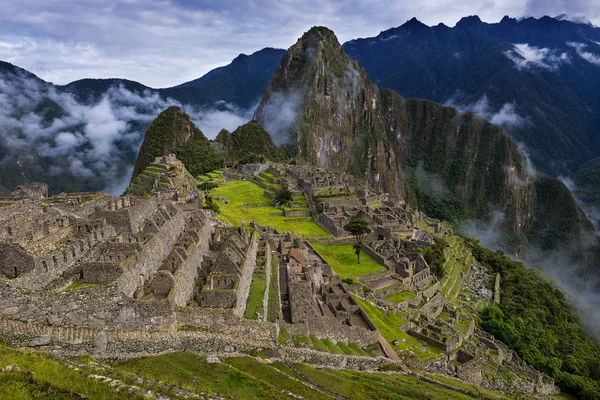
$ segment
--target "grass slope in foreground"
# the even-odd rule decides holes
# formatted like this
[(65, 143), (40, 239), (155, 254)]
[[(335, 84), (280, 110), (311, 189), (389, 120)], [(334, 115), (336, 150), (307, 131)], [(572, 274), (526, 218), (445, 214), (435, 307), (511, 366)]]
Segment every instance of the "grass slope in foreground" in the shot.
[[(329, 233), (319, 226), (312, 220), (302, 221), (298, 221), (298, 218), (287, 218), (282, 215), (282, 211), (270, 205), (271, 200), (264, 195), (264, 189), (252, 182), (248, 181), (228, 181), (212, 191), (213, 196), (228, 199), (229, 203), (225, 203), (219, 202), (219, 205), (222, 219), (229, 222), (234, 225), (239, 226), (242, 222), (249, 223), (254, 219), (260, 224), (273, 227), (281, 232), (286, 232), (290, 231), (300, 236), (309, 238), (330, 236)], [(245, 205), (255, 205), (262, 204), (262, 206), (254, 207), (245, 207)]]
[(311, 244), (325, 259), (331, 265), (333, 269), (342, 279), (347, 278), (354, 278), (371, 274), (385, 270), (385, 267), (363, 251), (361, 251), (361, 260), (360, 265), (354, 252), (353, 245), (349, 244), (339, 245), (324, 244), (313, 242)]

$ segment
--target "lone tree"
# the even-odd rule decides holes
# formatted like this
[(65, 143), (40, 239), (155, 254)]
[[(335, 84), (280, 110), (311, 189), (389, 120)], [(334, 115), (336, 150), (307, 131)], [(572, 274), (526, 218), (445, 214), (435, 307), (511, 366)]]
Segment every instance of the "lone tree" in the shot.
[(217, 188), (219, 186), (217, 183), (208, 181), (210, 182), (203, 182), (198, 184), (197, 187), (199, 189), (208, 193), (209, 192), (213, 189)]
[(293, 198), (293, 193), (288, 189), (284, 187), (280, 190), (277, 193), (272, 201), (273, 205), (278, 206), (288, 205), (292, 202)]
[(361, 245), (365, 235), (371, 232), (367, 222), (362, 219), (355, 219), (350, 222), (344, 226), (344, 229), (352, 234), (355, 238), (357, 243), (353, 247), (357, 256), (358, 263), (360, 264), (360, 257)]

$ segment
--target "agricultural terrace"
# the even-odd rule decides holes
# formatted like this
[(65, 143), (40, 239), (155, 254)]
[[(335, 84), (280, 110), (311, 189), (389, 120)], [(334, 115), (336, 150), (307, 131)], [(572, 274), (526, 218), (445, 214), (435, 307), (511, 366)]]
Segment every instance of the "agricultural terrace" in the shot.
[(331, 265), (333, 269), (342, 279), (349, 278), (355, 278), (376, 273), (380, 271), (384, 271), (385, 267), (363, 251), (361, 251), (360, 264), (357, 261), (353, 245), (349, 244), (340, 245), (336, 244), (323, 244), (316, 242), (311, 242), (311, 244), (327, 262)]
[(291, 232), (302, 237), (310, 238), (330, 236), (328, 232), (315, 223), (311, 217), (284, 217), (282, 210), (271, 205), (270, 200), (264, 194), (265, 190), (255, 183), (248, 181), (226, 181), (220, 183), (220, 186), (211, 192), (214, 197), (227, 199), (228, 203), (218, 202), (221, 214), (219, 218), (236, 226), (256, 220), (259, 224), (272, 227), (282, 232)]

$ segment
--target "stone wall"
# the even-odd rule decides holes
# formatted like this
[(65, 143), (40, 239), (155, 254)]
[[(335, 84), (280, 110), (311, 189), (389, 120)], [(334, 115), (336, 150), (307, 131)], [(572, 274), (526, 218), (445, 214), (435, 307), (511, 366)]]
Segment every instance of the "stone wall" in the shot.
[(293, 364), (298, 363), (309, 363), (321, 365), (330, 365), (342, 369), (348, 369), (365, 371), (374, 370), (380, 367), (392, 364), (405, 365), (399, 362), (395, 362), (387, 358), (380, 357), (376, 358), (327, 353), (304, 348), (292, 348), (286, 347), (284, 352), (286, 361)]
[[(328, 339), (334, 342), (355, 343), (362, 347), (369, 345), (378, 341), (379, 335), (378, 331), (374, 330), (368, 330), (364, 328), (356, 326), (349, 326), (345, 324), (345, 321), (337, 319), (334, 317), (314, 317), (303, 323), (299, 323), (289, 324), (279, 320), (279, 327), (290, 333), (293, 338), (305, 337), (312, 335), (320, 339)], [(367, 323), (371, 322), (366, 318)]]
[(100, 330), (88, 328), (56, 327), (38, 324), (25, 324), (21, 322), (0, 319), (0, 332), (3, 338), (11, 345), (20, 347), (25, 346), (52, 353), (61, 356), (88, 356), (94, 353), (94, 357), (107, 358), (125, 358), (146, 356), (152, 354), (179, 351), (189, 351), (203, 354), (218, 353), (240, 352), (255, 349), (265, 349), (277, 347), (277, 343), (272, 340), (253, 339), (248, 337), (230, 336), (222, 333), (198, 331), (179, 331), (175, 332), (139, 330)]
[(132, 297), (138, 288), (142, 287), (145, 281), (151, 278), (154, 274), (162, 266), (162, 262), (168, 255), (185, 226), (184, 215), (182, 212), (177, 212), (168, 220), (163, 225), (159, 231), (144, 244), (143, 250), (125, 264), (123, 273), (117, 281), (118, 288), (127, 296)]
[(176, 307), (177, 325), (180, 329), (185, 328), (197, 328), (219, 332), (234, 336), (245, 337), (258, 340), (277, 340), (279, 329), (275, 323), (245, 319), (234, 314), (232, 310), (214, 309), (206, 309), (194, 307)]
[(115, 284), (100, 285), (84, 289), (72, 290), (60, 293), (47, 291), (38, 291), (14, 288), (7, 284), (0, 281), (0, 318), (8, 318), (24, 322), (45, 324), (59, 326), (90, 327), (96, 329), (173, 329), (175, 325), (175, 316), (172, 304), (160, 302), (139, 303), (132, 299), (123, 295), (117, 288)]
[(253, 273), (256, 266), (256, 262), (258, 246), (258, 233), (253, 232), (243, 265), (240, 278), (237, 287), (237, 293), (236, 304), (233, 313), (239, 316), (243, 316), (246, 308)]

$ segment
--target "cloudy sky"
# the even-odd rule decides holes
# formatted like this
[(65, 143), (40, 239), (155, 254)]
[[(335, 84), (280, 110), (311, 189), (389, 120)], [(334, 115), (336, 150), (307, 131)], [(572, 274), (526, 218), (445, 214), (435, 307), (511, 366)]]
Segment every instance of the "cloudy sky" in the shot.
[(334, 30), (342, 42), (359, 37), (375, 36), (382, 30), (397, 26), (414, 17), (430, 25), (442, 22), (452, 27), (462, 16), (477, 14), (486, 22), (497, 22), (505, 15), (518, 17), (526, 15), (539, 16), (566, 13), (571, 17), (584, 18), (600, 26), (600, 7), (593, 5), (599, 0), (484, 0), (480, 1), (422, 0), (415, 2), (372, 0), (259, 0), (247, 1), (225, 0), (118, 0), (0, 0), (0, 60), (7, 61), (32, 71), (45, 80), (60, 84), (86, 77), (102, 78), (119, 77), (138, 81), (152, 87), (167, 87), (197, 78), (215, 67), (227, 64), (240, 53), (249, 54), (264, 47), (289, 48), (304, 31), (315, 25), (324, 25)]

